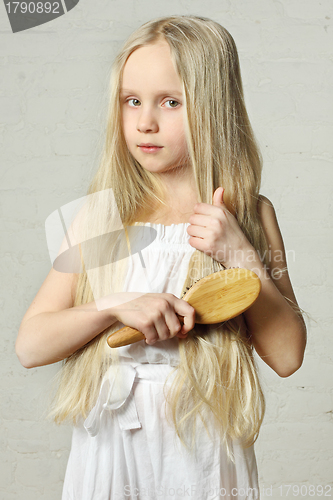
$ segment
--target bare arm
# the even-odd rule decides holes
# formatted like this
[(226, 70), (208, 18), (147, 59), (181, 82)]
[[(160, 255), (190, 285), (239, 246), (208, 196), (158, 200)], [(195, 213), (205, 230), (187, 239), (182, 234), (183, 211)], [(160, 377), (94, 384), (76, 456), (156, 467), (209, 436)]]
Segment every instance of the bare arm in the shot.
[(73, 307), (74, 292), (78, 275), (72, 274), (59, 273), (52, 268), (21, 322), (16, 343), (16, 352), (22, 365), (28, 368), (57, 362), (65, 358), (87, 343), (105, 329), (117, 321), (109, 309), (98, 311), (95, 302)]
[(265, 362), (282, 377), (288, 376), (295, 372), (302, 364), (306, 342), (306, 329), (303, 319), (293, 309), (290, 303), (297, 304), (288, 274), (284, 246), (273, 206), (267, 198), (261, 196), (258, 205), (258, 213), (261, 220), (267, 240), (269, 251), (269, 269), (265, 268), (257, 252), (247, 239), (234, 216), (228, 211), (223, 201), (224, 188), (221, 186), (215, 190), (213, 197), (213, 205), (205, 203), (197, 203), (194, 207), (194, 213), (189, 217), (190, 226), (186, 229), (190, 236), (189, 243), (197, 249), (209, 254), (213, 258), (228, 267), (240, 267), (249, 269), (255, 272), (261, 280), (262, 288), (258, 299), (244, 315), (255, 349)]
[(257, 253), (253, 250), (249, 249), (244, 252), (245, 260), (241, 263), (243, 267), (251, 268), (260, 276), (262, 287), (261, 292), (257, 300), (251, 308), (243, 314), (249, 329), (254, 347), (263, 360), (282, 377), (288, 376), (295, 372), (302, 364), (306, 343), (306, 329), (304, 321), (291, 307), (290, 302), (296, 305), (297, 303), (288, 274), (285, 251), (283, 241), (272, 203), (266, 197), (261, 197), (258, 206), (258, 210), (263, 226), (269, 249), (269, 269), (265, 269)]
[[(150, 344), (176, 336), (184, 338), (194, 325), (195, 311), (189, 304), (171, 294), (139, 293), (111, 294), (99, 300), (98, 307), (94, 301), (83, 305), (73, 307), (77, 275), (71, 274), (59, 273), (52, 268), (50, 272), (25, 315), (21, 323), (16, 343), (16, 352), (22, 365), (28, 368), (54, 363), (66, 358), (117, 321), (142, 331), (146, 338), (146, 342)], [(184, 316), (184, 326), (180, 325), (177, 314)]]

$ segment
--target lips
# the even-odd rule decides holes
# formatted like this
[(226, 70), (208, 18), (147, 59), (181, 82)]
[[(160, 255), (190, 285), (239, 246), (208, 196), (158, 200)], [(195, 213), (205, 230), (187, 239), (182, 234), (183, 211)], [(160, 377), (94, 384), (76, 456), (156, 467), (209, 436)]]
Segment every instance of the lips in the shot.
[(163, 147), (164, 146), (158, 146), (151, 143), (142, 143), (137, 147), (139, 147), (141, 152), (145, 154), (155, 154), (159, 152)]

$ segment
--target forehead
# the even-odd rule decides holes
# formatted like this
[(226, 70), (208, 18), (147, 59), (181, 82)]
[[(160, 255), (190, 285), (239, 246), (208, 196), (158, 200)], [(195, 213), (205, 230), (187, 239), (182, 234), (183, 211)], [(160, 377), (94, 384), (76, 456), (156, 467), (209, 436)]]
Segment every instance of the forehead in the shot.
[(159, 88), (174, 90), (182, 91), (182, 84), (171, 59), (170, 47), (166, 41), (159, 41), (159, 42), (138, 48), (130, 55), (126, 62), (124, 67), (121, 88), (125, 90), (135, 90), (136, 88), (149, 91), (149, 90)]

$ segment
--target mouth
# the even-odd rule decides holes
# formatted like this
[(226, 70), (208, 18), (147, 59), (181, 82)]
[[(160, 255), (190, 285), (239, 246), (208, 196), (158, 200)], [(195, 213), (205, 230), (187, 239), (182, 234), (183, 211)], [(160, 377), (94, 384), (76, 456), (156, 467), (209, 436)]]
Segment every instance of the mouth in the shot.
[(163, 146), (159, 146), (149, 143), (145, 144), (143, 143), (139, 145), (138, 146), (142, 152), (155, 152), (163, 148)]

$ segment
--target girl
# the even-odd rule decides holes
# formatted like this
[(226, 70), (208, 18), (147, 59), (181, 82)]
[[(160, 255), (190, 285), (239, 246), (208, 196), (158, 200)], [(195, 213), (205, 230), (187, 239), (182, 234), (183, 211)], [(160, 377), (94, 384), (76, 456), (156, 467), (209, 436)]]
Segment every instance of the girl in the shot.
[[(94, 261), (99, 250), (101, 266), (87, 265), (86, 255), (82, 256), (83, 272), (61, 273), (52, 268), (22, 321), (16, 345), (17, 355), (25, 367), (39, 366), (65, 359), (53, 412), (57, 423), (70, 418), (75, 424), (62, 499), (184, 498), (207, 499), (228, 497), (258, 499), (258, 478), (253, 446), (263, 418), (264, 402), (253, 357), (253, 348), (280, 377), (288, 377), (301, 366), (306, 342), (306, 330), (288, 276), (283, 242), (271, 201), (259, 195), (261, 160), (245, 107), (237, 51), (231, 35), (217, 23), (206, 18), (193, 16), (171, 16), (150, 21), (133, 33), (116, 58), (111, 78), (109, 115), (104, 153), (98, 170), (89, 189), (88, 210), (80, 212), (71, 226), (72, 236), (79, 241), (105, 234), (104, 245), (94, 246), (89, 256)], [(194, 309), (180, 298), (184, 290), (200, 277), (229, 267), (244, 267), (255, 271), (261, 279), (261, 294), (251, 308), (233, 320), (213, 326), (194, 326)], [(106, 338), (125, 324), (143, 332), (147, 340), (116, 349), (107, 347)], [(127, 259), (122, 258), (127, 244), (131, 251)], [(184, 316), (184, 326), (180, 325), (177, 314)], [(116, 225), (118, 215), (123, 231)]]

